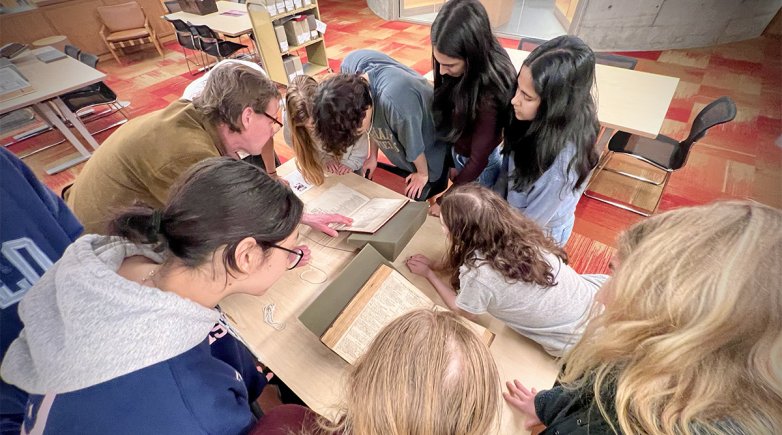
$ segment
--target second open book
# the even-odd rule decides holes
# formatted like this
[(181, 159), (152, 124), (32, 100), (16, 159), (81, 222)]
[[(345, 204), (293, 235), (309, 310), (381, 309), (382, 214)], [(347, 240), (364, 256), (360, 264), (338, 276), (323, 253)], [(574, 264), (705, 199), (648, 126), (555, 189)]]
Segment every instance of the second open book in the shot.
[[(386, 265), (380, 265), (374, 273), (343, 310), (321, 337), (321, 341), (351, 365), (361, 356), (381, 329), (398, 317), (408, 312), (418, 309), (442, 309), (434, 304), (431, 300), (397, 271)], [(482, 326), (466, 321), (488, 346), (495, 335)]]
[(349, 226), (339, 226), (334, 229), (356, 232), (373, 233), (377, 231), (403, 207), (409, 200), (402, 198), (391, 199), (387, 198), (370, 198), (342, 184), (336, 184), (322, 193), (314, 200), (307, 204), (308, 212), (313, 213), (338, 213), (353, 219), (353, 224)]

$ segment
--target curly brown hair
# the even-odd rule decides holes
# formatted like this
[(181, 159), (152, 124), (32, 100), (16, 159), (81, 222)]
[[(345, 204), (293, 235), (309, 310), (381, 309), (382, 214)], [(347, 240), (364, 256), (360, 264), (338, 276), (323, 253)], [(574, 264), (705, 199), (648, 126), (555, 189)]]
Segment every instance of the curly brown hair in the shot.
[(361, 126), (367, 110), (372, 107), (372, 99), (368, 82), (362, 76), (355, 74), (338, 74), (323, 81), (319, 86), (313, 101), (313, 115), (316, 133), (321, 142), (323, 150), (339, 158), (362, 136), (357, 133)]
[[(445, 260), (445, 269), (451, 277), (451, 284), (454, 289), (459, 289), (459, 269), (463, 264), (470, 268), (477, 267), (479, 262), (488, 264), (508, 279), (536, 284), (545, 287), (550, 287), (556, 284), (551, 265), (544, 257), (544, 253), (551, 253), (567, 264), (567, 254), (546, 235), (539, 225), (513, 208), (493, 191), (476, 183), (470, 183), (453, 188), (444, 196), (441, 206), (442, 219), (450, 234), (450, 241)], [(480, 251), (482, 258), (476, 256), (476, 251)]]

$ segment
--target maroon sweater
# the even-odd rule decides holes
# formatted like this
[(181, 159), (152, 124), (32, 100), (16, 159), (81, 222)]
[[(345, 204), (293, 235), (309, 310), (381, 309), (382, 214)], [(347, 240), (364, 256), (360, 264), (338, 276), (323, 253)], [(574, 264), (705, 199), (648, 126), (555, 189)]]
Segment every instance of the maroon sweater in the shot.
[(486, 104), (478, 110), (478, 116), (469, 132), (463, 133), (453, 146), (457, 154), (470, 158), (462, 171), (453, 180), (454, 185), (465, 184), (476, 180), (488, 164), (488, 157), (491, 153), (500, 143), (502, 138), (501, 130), (497, 125), (497, 112), (494, 104)]

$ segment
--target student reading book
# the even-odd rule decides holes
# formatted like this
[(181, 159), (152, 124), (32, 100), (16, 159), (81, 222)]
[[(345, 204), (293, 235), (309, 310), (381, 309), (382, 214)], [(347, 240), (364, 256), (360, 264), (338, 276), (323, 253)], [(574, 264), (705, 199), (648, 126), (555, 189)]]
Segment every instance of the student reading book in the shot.
[(508, 203), (488, 189), (475, 183), (454, 187), (445, 195), (441, 205), (441, 221), (449, 242), (445, 260), (445, 268), (450, 278), (450, 285), (442, 281), (432, 270), (432, 260), (420, 254), (412, 256), (406, 263), (411, 272), (427, 278), (450, 309), (469, 318), (487, 312), (505, 323), (514, 330), (541, 344), (549, 354), (560, 357), (579, 340), (594, 296), (602, 282), (608, 278), (604, 275), (580, 275), (567, 264), (567, 255), (532, 221), (512, 208)]
[[(322, 336), (321, 341), (351, 365), (364, 353), (371, 341), (384, 327), (398, 317), (416, 309), (426, 309), (445, 310), (436, 305), (422, 292), (395, 270), (382, 263), (341, 312)], [(468, 321), (469, 327), (489, 346), (495, 336), (492, 332), (481, 326)]]
[(291, 405), (278, 406), (262, 417), (251, 433), (255, 435), (325, 434), (357, 435), (418, 434), (441, 435), (481, 435), (496, 433), (500, 413), (498, 374), (494, 361), (488, 349), (478, 336), (455, 315), (449, 311), (416, 310), (402, 316), (388, 324), (374, 339), (366, 352), (351, 369), (347, 381), (346, 395), (340, 407), (340, 414), (334, 423), (318, 416), (307, 408)]

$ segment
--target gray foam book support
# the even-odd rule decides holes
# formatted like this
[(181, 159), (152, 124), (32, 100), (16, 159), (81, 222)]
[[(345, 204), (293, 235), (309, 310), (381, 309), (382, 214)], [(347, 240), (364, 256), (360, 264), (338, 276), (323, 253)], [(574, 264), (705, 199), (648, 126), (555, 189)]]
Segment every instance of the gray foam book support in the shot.
[(361, 248), (368, 244), (373, 247), (389, 261), (394, 261), (426, 220), (428, 209), (426, 202), (409, 202), (374, 234), (354, 233), (347, 237), (346, 244), (356, 248)]
[(381, 264), (385, 264), (393, 268), (391, 264), (376, 250), (370, 245), (366, 245), (342, 271), (300, 315), (299, 319), (305, 327), (314, 333), (317, 337), (321, 337)]

